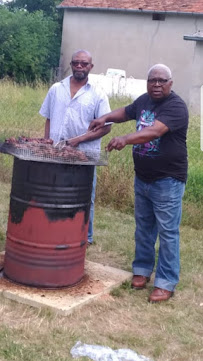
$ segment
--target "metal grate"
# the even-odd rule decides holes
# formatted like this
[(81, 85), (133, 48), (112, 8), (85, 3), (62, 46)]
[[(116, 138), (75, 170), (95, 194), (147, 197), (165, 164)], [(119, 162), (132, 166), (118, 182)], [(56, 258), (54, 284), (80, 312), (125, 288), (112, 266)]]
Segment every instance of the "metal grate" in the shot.
[(61, 148), (56, 147), (52, 144), (50, 140), (47, 140), (39, 138), (32, 139), (21, 137), (17, 139), (11, 138), (0, 145), (0, 152), (12, 155), (20, 159), (25, 160), (44, 162), (61, 163), (67, 164), (100, 165), (107, 165), (108, 162), (107, 151), (103, 150), (99, 151), (82, 151), (69, 145), (65, 145)]

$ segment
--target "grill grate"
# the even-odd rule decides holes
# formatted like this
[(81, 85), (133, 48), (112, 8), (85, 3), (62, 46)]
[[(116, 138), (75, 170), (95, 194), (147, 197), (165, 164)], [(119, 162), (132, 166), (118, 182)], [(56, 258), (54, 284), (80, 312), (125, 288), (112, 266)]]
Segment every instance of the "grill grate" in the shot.
[(39, 138), (30, 138), (20, 137), (17, 139), (11, 138), (2, 143), (0, 147), (0, 152), (12, 155), (20, 159), (25, 160), (44, 162), (61, 163), (67, 164), (98, 165), (107, 165), (108, 162), (107, 151), (103, 150), (99, 151), (82, 151), (69, 145), (64, 145), (62, 148), (54, 146), (52, 141)]

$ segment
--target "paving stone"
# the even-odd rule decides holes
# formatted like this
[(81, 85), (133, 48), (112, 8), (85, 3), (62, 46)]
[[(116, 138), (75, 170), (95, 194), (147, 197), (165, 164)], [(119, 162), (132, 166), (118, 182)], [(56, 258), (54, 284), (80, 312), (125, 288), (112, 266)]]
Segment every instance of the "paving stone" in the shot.
[(114, 288), (120, 285), (125, 281), (131, 279), (132, 274), (129, 272), (89, 261), (85, 261), (85, 274), (81, 282), (73, 286), (60, 289), (46, 289), (30, 287), (14, 283), (8, 280), (3, 277), (3, 272), (1, 272), (0, 283), (0, 292), (3, 297), (38, 308), (50, 308), (56, 313), (64, 315), (68, 315), (76, 309), (100, 297), (105, 294), (107, 294)]

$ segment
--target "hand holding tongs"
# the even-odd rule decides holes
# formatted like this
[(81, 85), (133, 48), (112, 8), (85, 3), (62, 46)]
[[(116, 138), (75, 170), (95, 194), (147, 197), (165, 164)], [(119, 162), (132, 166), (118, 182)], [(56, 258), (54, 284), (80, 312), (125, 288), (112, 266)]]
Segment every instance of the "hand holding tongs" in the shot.
[[(62, 139), (54, 145), (54, 148), (56, 148), (60, 150), (64, 147), (68, 145), (72, 146), (71, 142), (69, 141), (73, 140), (76, 141), (80, 138), (81, 138), (85, 135), (89, 133), (93, 133), (96, 131), (93, 129), (91, 130), (86, 130), (88, 131), (84, 133), (72, 138), (64, 140), (65, 139)], [(107, 124), (106, 122), (102, 128), (106, 126), (114, 124), (111, 122), (107, 122)]]
[(62, 139), (58, 142), (54, 144), (54, 148), (57, 148), (59, 150), (63, 149), (65, 146), (70, 145), (68, 146), (73, 146), (70, 141), (72, 140), (76, 140), (80, 138), (81, 137), (87, 133), (84, 133), (80, 135), (73, 138), (67, 139), (66, 140)]
[(68, 140), (63, 140), (65, 139), (61, 140), (54, 144), (54, 148), (57, 148), (59, 150), (63, 149), (67, 144), (68, 146)]
[(63, 140), (65, 139), (62, 139), (54, 145), (54, 148), (56, 148), (60, 150), (66, 146), (68, 145), (73, 146), (71, 143), (71, 140), (77, 141), (78, 140), (82, 137), (88, 133), (92, 133), (94, 131), (88, 131), (84, 133), (75, 137), (69, 139)]

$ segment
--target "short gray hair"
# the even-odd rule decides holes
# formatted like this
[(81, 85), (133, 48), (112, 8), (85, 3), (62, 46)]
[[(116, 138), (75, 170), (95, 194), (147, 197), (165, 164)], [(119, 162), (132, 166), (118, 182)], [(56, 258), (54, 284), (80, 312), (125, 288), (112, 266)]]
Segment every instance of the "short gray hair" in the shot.
[(169, 67), (163, 64), (156, 64), (154, 65), (149, 69), (148, 74), (148, 78), (150, 74), (153, 70), (159, 69), (161, 69), (165, 70), (169, 78), (172, 78), (172, 73)]
[(90, 52), (86, 50), (82, 49), (79, 49), (73, 53), (72, 56), (72, 60), (77, 54), (81, 53), (85, 53), (88, 57), (89, 55), (89, 57), (91, 60), (92, 62), (92, 56)]

